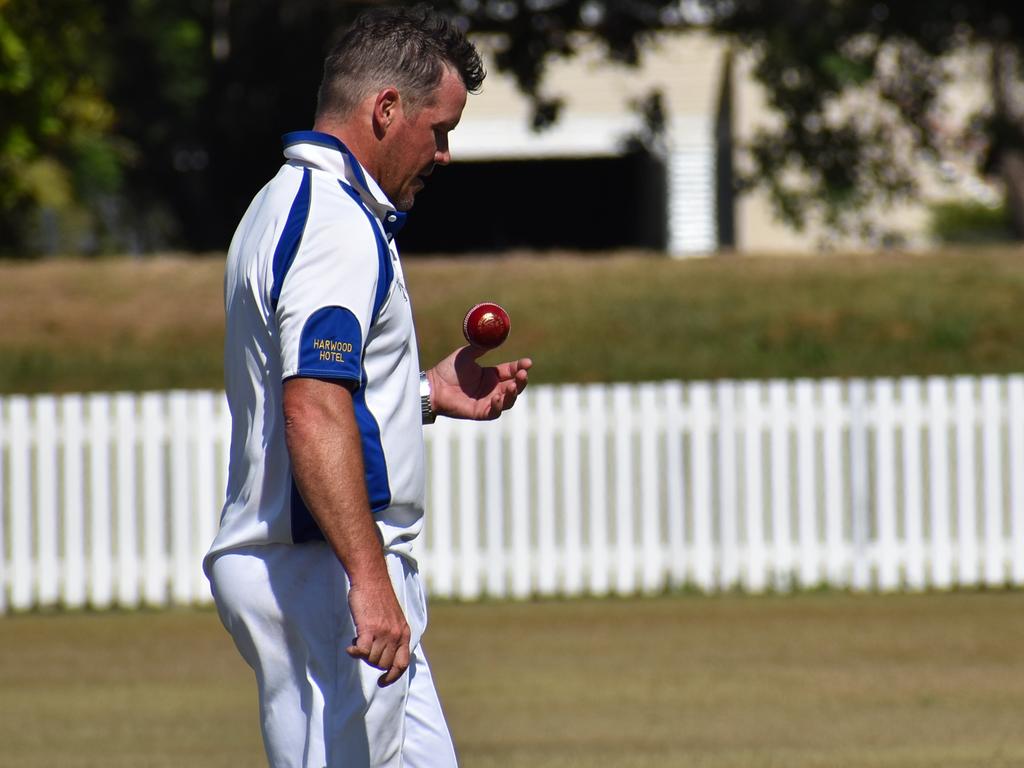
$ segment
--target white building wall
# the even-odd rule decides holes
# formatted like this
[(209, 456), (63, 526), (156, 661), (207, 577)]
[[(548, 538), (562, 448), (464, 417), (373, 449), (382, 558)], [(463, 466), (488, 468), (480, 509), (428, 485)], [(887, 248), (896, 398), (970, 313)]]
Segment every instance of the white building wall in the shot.
[(450, 139), (455, 160), (477, 161), (523, 159), (613, 157), (624, 155), (629, 140), (644, 129), (639, 115), (629, 107), (631, 102), (656, 90), (661, 93), (669, 122), (666, 151), (668, 250), (674, 255), (683, 256), (708, 253), (717, 249), (715, 210), (714, 133), (713, 117), (719, 92), (724, 45), (703, 35), (655, 37), (645, 49), (643, 64), (639, 69), (608, 62), (599, 46), (584, 47), (574, 59), (555, 61), (548, 72), (543, 91), (546, 96), (561, 99), (564, 105), (556, 124), (539, 132), (530, 128), (530, 105), (509, 76), (498, 74), (493, 64), (494, 41), (483, 39), (477, 41), (490, 73), (480, 94), (472, 96), (462, 121)]

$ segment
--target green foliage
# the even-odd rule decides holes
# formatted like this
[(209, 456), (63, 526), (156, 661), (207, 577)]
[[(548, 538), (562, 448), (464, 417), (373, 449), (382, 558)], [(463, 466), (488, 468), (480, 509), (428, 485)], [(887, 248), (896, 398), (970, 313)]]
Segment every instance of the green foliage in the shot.
[[(37, 253), (110, 251), (144, 239), (151, 220), (174, 202), (173, 147), (190, 143), (202, 113), (209, 80), (209, 26), (204, 3), (192, 3), (200, 8), (141, 0), (107, 0), (95, 4), (66, 0), (42, 3), (30, 0), (0, 0), (0, 143), (0, 252), (13, 257)], [(167, 245), (159, 239), (150, 245)]]
[(931, 206), (930, 231), (939, 242), (966, 244), (1004, 242), (1013, 239), (1013, 231), (1008, 211), (1005, 205), (991, 206), (980, 203), (967, 203), (949, 202)]
[[(20, 254), (20, 247), (31, 241), (35, 223), (44, 218), (80, 217), (91, 195), (117, 188), (120, 179), (111, 136), (115, 113), (104, 93), (107, 63), (102, 55), (104, 26), (101, 13), (96, 5), (69, 0), (41, 3), (30, 0), (3, 0), (0, 4), (0, 115), (0, 196), (0, 247)], [(97, 187), (91, 171), (103, 168)]]

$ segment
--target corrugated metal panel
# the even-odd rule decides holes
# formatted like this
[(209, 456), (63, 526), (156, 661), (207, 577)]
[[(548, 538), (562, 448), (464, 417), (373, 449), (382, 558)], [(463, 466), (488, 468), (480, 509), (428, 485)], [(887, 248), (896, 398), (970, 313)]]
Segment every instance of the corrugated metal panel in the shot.
[(714, 251), (717, 246), (715, 207), (715, 168), (713, 143), (709, 140), (702, 143), (692, 143), (674, 148), (669, 154), (667, 162), (668, 192), (668, 251), (675, 256), (685, 256), (705, 254)]

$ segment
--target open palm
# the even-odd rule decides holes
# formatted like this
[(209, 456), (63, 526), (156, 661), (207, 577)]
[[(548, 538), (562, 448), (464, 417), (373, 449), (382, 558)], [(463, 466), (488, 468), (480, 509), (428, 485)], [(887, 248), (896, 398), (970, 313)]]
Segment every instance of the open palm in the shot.
[(511, 408), (528, 382), (528, 372), (533, 363), (528, 357), (483, 368), (476, 362), (487, 350), (471, 346), (464, 346), (456, 350), (427, 372), (431, 387), (433, 409), (439, 414), (455, 418), (478, 420), (489, 420), (497, 418), (502, 412)]

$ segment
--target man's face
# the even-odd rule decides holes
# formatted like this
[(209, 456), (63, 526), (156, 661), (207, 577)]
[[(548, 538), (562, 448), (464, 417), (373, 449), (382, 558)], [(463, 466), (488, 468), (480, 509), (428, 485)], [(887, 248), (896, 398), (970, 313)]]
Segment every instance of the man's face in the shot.
[(458, 124), (467, 100), (467, 91), (457, 73), (447, 68), (431, 99), (409, 112), (404, 106), (399, 109), (393, 124), (389, 127), (387, 137), (389, 146), (382, 163), (380, 185), (397, 209), (405, 211), (412, 207), (415, 196), (425, 185), (425, 177), (431, 173), (435, 165), (447, 165), (451, 159), (448, 143), (448, 134)]

